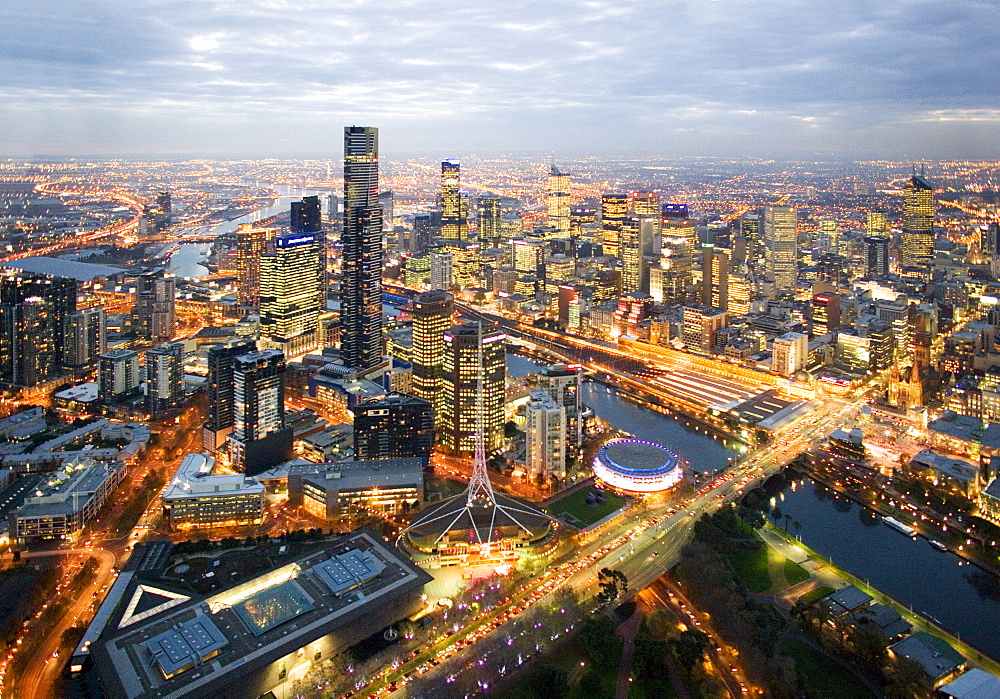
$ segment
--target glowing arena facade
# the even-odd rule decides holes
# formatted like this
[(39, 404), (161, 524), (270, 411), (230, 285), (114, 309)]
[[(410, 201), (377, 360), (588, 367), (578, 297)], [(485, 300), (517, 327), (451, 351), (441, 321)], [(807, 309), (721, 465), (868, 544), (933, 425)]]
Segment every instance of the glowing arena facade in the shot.
[(593, 470), (596, 478), (611, 489), (630, 494), (648, 495), (663, 492), (677, 485), (685, 477), (678, 456), (670, 450), (657, 443), (636, 439), (617, 439), (608, 442), (598, 452), (593, 462)]

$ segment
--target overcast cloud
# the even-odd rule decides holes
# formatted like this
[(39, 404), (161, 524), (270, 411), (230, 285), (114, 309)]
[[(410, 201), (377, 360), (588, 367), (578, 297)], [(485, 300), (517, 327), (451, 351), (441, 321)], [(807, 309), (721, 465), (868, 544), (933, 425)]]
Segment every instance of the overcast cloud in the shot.
[(420, 152), (444, 156), (503, 151), (532, 151), (558, 154), (692, 154), (767, 157), (997, 157), (1000, 138), (1000, 4), (994, 0), (652, 0), (353, 1), (172, 0), (131, 2), (0, 0), (0, 153), (9, 155), (171, 153), (307, 155), (339, 157), (343, 124), (379, 125), (383, 152)]

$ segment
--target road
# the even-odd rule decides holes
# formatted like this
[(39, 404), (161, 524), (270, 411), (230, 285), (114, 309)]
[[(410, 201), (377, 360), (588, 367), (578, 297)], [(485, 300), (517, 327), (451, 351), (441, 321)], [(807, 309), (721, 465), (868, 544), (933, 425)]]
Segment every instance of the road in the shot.
[[(112, 572), (117, 562), (117, 555), (105, 549), (84, 547), (80, 548), (28, 553), (22, 556), (27, 559), (54, 556), (66, 556), (81, 555), (85, 558), (93, 555), (98, 561), (99, 567), (92, 581), (71, 602), (65, 613), (46, 637), (24, 669), (17, 687), (17, 695), (33, 699), (48, 699), (53, 696), (53, 686), (63, 665), (62, 660), (53, 655), (58, 651), (63, 633), (77, 622), (93, 603), (98, 592), (112, 581)], [(73, 572), (69, 571), (65, 574), (71, 577)]]

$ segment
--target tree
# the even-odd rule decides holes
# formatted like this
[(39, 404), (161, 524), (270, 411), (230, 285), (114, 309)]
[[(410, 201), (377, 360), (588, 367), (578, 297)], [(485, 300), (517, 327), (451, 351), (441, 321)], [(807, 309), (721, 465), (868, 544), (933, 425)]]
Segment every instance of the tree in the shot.
[(615, 625), (607, 616), (590, 616), (580, 628), (580, 640), (591, 660), (598, 664), (604, 664), (616, 656), (618, 648), (618, 638), (615, 634)]
[(671, 649), (679, 664), (689, 672), (704, 659), (706, 651), (711, 645), (709, 637), (699, 629), (689, 629), (681, 633), (670, 642)]
[(627, 590), (628, 584), (627, 577), (620, 571), (607, 568), (602, 568), (598, 574), (598, 582), (601, 590), (598, 594), (598, 599), (604, 604), (608, 604), (619, 598)]
[(887, 672), (888, 683), (885, 689), (886, 699), (913, 699), (917, 697), (925, 697), (929, 695), (931, 690), (930, 683), (927, 676), (922, 667), (918, 662), (904, 656), (897, 656)]
[(567, 694), (568, 674), (565, 669), (555, 665), (547, 664), (539, 668), (535, 675), (534, 686), (539, 696), (555, 699), (560, 699)]
[(779, 506), (775, 505), (771, 513), (772, 518), (775, 522), (775, 524), (782, 519), (783, 513)]

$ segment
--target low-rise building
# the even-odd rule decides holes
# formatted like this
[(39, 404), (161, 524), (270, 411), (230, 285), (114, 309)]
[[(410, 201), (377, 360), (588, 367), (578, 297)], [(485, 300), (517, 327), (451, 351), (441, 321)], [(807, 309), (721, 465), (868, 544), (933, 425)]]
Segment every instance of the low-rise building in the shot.
[(265, 488), (257, 479), (240, 474), (214, 474), (216, 460), (207, 454), (193, 453), (185, 457), (162, 497), (163, 513), (171, 528), (190, 526), (212, 526), (260, 522), (266, 509)]
[(9, 519), (11, 539), (24, 543), (39, 539), (74, 539), (88, 522), (94, 518), (113, 490), (125, 477), (128, 471), (127, 465), (124, 461), (102, 462), (82, 457), (64, 463), (60, 469), (49, 474), (39, 485), (33, 496), (26, 499), (23, 505), (11, 514)]
[(348, 460), (331, 463), (314, 463), (301, 462), (290, 464), (288, 472), (288, 494), (290, 506), (300, 506), (310, 514), (322, 519), (336, 519), (353, 511), (366, 511), (387, 514), (396, 514), (417, 509), (424, 500), (424, 460), (420, 458), (378, 459), (359, 461)]
[(924, 631), (919, 631), (888, 647), (890, 657), (906, 657), (918, 663), (936, 688), (961, 674), (967, 667), (967, 660), (945, 641)]
[(983, 485), (979, 465), (963, 460), (949, 457), (938, 454), (930, 450), (924, 450), (912, 458), (908, 467), (909, 472), (934, 486), (947, 492), (971, 498), (979, 497)]

